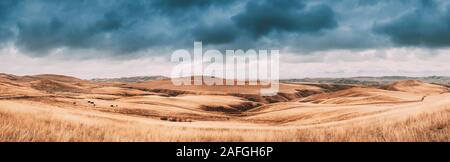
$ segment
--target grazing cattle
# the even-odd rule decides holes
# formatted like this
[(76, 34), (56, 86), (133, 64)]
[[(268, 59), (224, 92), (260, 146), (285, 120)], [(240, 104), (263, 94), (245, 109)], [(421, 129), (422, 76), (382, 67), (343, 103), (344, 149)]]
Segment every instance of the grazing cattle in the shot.
[(421, 99), (421, 101), (424, 101), (427, 96), (423, 96)]
[(95, 102), (91, 101), (88, 101), (88, 103), (95, 107), (96, 106)]

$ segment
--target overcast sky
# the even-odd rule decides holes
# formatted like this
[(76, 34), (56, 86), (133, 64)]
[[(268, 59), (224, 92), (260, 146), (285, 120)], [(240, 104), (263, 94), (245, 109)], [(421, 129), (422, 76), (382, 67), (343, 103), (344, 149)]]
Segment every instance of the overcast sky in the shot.
[(281, 54), (281, 77), (286, 78), (371, 76), (396, 75), (421, 76), (442, 75), (450, 76), (450, 2), (445, 0), (318, 0), (304, 1), (298, 0), (78, 0), (0, 0), (0, 73), (27, 75), (46, 73), (65, 74), (87, 79), (94, 78), (146, 75), (169, 75), (171, 70), (170, 55), (175, 49), (192, 49), (194, 41), (202, 41), (206, 49), (279, 49)]

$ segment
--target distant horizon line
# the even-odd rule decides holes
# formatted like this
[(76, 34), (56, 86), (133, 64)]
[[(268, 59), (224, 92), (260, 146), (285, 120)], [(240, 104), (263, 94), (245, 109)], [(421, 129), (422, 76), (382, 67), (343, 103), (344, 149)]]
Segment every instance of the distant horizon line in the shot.
[[(450, 76), (441, 75), (437, 75), (417, 76), (395, 75), (372, 76), (365, 75), (362, 75), (358, 76), (338, 77), (311, 77), (291, 78), (284, 78), (279, 80), (284, 80), (305, 79), (338, 79), (359, 78), (382, 78), (395, 77), (416, 78), (423, 78), (442, 77), (446, 77), (450, 78)], [(113, 77), (102, 77), (85, 79), (80, 77), (66, 74), (45, 73), (36, 74), (16, 75), (17, 74), (4, 73), (0, 72), (0, 75), (10, 75), (23, 77), (30, 76), (50, 75), (59, 76), (63, 76), (77, 78), (83, 80), (88, 80), (117, 79), (133, 78), (144, 77), (164, 77), (169, 79), (172, 78), (165, 75), (139, 75), (133, 76)], [(204, 75), (201, 77), (213, 77), (215, 76), (210, 76)], [(190, 77), (199, 77), (195, 75), (191, 76)], [(185, 77), (189, 77), (190, 76), (187, 76)], [(225, 78), (224, 78), (222, 79), (227, 79)]]

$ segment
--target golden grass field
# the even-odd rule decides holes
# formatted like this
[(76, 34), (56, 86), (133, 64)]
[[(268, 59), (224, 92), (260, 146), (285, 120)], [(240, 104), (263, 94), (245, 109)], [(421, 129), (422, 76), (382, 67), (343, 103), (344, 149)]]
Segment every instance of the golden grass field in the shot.
[(262, 97), (258, 95), (259, 86), (173, 86), (169, 80), (159, 80), (136, 83), (108, 82), (97, 82), (56, 75), (19, 76), (0, 74), (0, 142), (19, 141), (87, 141), (230, 141), (234, 142), (247, 141), (316, 141), (320, 142), (339, 141), (367, 141), (371, 142), (386, 141), (441, 141), (450, 142), (450, 96), (449, 89), (443, 86), (416, 81), (402, 81), (381, 87), (371, 87), (359, 85), (343, 86), (307, 84), (299, 83), (282, 83), (278, 95), (271, 97)]

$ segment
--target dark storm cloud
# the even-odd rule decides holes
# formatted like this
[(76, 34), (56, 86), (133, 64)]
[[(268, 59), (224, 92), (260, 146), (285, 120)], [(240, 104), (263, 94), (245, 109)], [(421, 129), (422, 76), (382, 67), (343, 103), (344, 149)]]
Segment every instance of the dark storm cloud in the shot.
[(179, 25), (182, 23), (189, 23), (185, 26), (196, 25), (191, 23), (201, 21), (202, 18), (210, 13), (213, 8), (213, 12), (219, 12), (230, 7), (230, 5), (235, 4), (241, 1), (237, 0), (155, 0), (151, 2), (152, 7), (156, 12), (154, 13), (162, 16), (166, 16), (172, 23)]
[(302, 1), (289, 0), (279, 1), (263, 0), (265, 1), (252, 1), (247, 4), (245, 10), (232, 18), (239, 27), (246, 30), (254, 37), (258, 38), (268, 34), (271, 32), (297, 32), (302, 33), (317, 32), (326, 29), (331, 29), (337, 27), (337, 23), (334, 17), (334, 13), (331, 8), (325, 5), (316, 5), (307, 8)]
[[(295, 51), (318, 51), (334, 49), (364, 49), (400, 45), (434, 47), (449, 46), (450, 42), (450, 13), (447, 1), (437, 1), (404, 0), (392, 1), (351, 0), (345, 1), (325, 0), (180, 0), (58, 0), (0, 0), (0, 45), (11, 43), (26, 53), (35, 56), (44, 56), (56, 49), (99, 51), (106, 56), (126, 56), (149, 50), (153, 51), (164, 50), (168, 53), (174, 49), (191, 48), (194, 40), (203, 42), (205, 46), (231, 49), (244, 48), (263, 48), (270, 47)], [(160, 54), (165, 52), (154, 52)]]
[(396, 44), (402, 46), (416, 46), (439, 47), (450, 46), (450, 6), (445, 6), (441, 9), (438, 7), (442, 7), (436, 1), (426, 0), (421, 0), (415, 9), (398, 18), (382, 23), (374, 25), (374, 31), (378, 33), (386, 35)]
[(170, 14), (176, 12), (180, 12), (189, 13), (188, 9), (189, 10), (192, 10), (193, 8), (200, 9), (204, 9), (212, 6), (223, 7), (225, 7), (222, 5), (226, 5), (237, 2), (234, 0), (156, 0), (152, 3), (159, 11), (163, 11), (165, 13)]
[[(36, 55), (46, 55), (51, 50), (58, 48), (81, 49), (91, 49), (104, 51), (108, 53), (124, 55), (151, 48), (160, 48), (166, 46), (181, 46), (194, 39), (187, 38), (184, 33), (194, 31), (190, 26), (195, 26), (202, 30), (208, 27), (199, 26), (196, 21), (190, 21), (196, 16), (200, 22), (201, 17), (197, 17), (201, 12), (207, 10), (211, 7), (230, 4), (234, 1), (185, 0), (158, 0), (154, 1), (142, 0), (83, 0), (79, 1), (33, 0), (20, 1), (20, 5), (15, 1), (4, 0), (0, 2), (0, 16), (3, 20), (0, 24), (0, 44), (4, 41), (13, 41), (20, 48)], [(223, 29), (209, 29), (203, 33), (197, 32), (198, 38), (207, 38), (214, 43), (220, 43), (231, 38), (213, 38), (217, 36), (225, 36), (215, 32)], [(12, 38), (13, 34), (12, 29), (17, 29), (17, 38)], [(184, 16), (188, 16), (191, 20), (180, 22)], [(15, 16), (10, 19), (5, 19), (11, 15)]]
[(381, 1), (378, 0), (358, 0), (358, 5), (361, 6), (366, 6), (375, 5)]
[[(166, 40), (164, 35), (151, 30), (157, 30), (158, 26), (152, 25), (151, 16), (152, 11), (149, 4), (144, 1), (108, 1), (109, 3), (105, 1), (28, 1), (17, 9), (20, 11), (17, 14), (19, 18), (16, 23), (18, 31), (16, 45), (37, 55), (45, 55), (50, 50), (57, 48), (84, 49), (91, 49), (104, 50), (114, 54), (125, 54), (158, 45)], [(143, 29), (144, 25), (149, 25)]]
[(11, 17), (11, 13), (20, 2), (21, 1), (11, 0), (3, 0), (1, 1), (0, 2), (0, 46), (1, 46), (3, 42), (7, 41), (12, 38), (14, 33), (13, 33), (10, 22)]
[(219, 23), (217, 23), (213, 25), (203, 25), (205, 24), (200, 25), (193, 30), (194, 39), (197, 41), (202, 41), (206, 43), (204, 44), (221, 44), (230, 43), (234, 41), (239, 35), (240, 34), (233, 24)]

